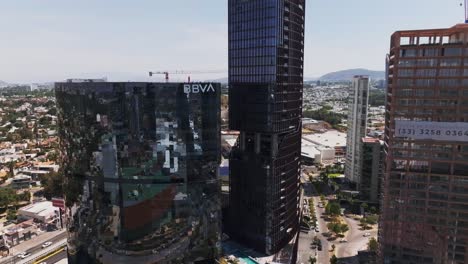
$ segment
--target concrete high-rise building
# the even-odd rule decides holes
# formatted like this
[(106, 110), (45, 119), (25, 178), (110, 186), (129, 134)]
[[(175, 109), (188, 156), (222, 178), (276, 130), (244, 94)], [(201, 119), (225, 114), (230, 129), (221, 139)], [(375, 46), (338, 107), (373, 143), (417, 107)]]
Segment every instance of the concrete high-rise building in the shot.
[(232, 151), (230, 161), (230, 200), (229, 231), (231, 237), (256, 250), (268, 254), (276, 253), (294, 238), (299, 228), (300, 208), (299, 202), (300, 186), (301, 130), (303, 78), (305, 0), (229, 0), (229, 123), (230, 129), (241, 131), (237, 144)]
[(385, 263), (418, 263), (457, 264), (468, 263), (468, 24), (460, 24), (451, 28), (402, 31), (395, 32), (391, 38), (388, 68), (385, 143), (386, 160), (385, 165), (383, 208), (379, 233), (381, 260)]
[(362, 138), (366, 136), (367, 128), (369, 93), (369, 83), (370, 81), (368, 76), (355, 76), (353, 79), (352, 85), (349, 96), (349, 102), (348, 107), (349, 109), (348, 120), (347, 141), (346, 152), (345, 177), (349, 179), (350, 181), (359, 184), (360, 182), (361, 164), (362, 152), (361, 154), (362, 144)]
[(68, 229), (68, 243), (69, 263), (195, 263), (202, 260), (211, 260), (217, 257), (220, 251), (220, 212), (221, 208), (218, 170), (220, 155), (220, 85), (211, 83), (140, 83), (126, 82), (122, 83), (95, 81), (70, 81), (54, 85), (57, 102), (61, 157), (64, 176), (64, 192), (66, 200), (65, 222)]
[(381, 196), (381, 186), (383, 174), (383, 161), (384, 157), (383, 150), (383, 141), (376, 138), (362, 138), (362, 143), (360, 163), (360, 181), (358, 187), (362, 199), (374, 204), (379, 203)]

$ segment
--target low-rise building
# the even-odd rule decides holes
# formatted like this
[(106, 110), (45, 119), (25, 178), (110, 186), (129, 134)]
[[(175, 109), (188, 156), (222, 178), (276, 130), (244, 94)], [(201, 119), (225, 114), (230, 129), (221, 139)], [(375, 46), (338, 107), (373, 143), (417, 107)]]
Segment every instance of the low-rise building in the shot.
[(33, 220), (29, 220), (31, 221), (26, 221), (14, 226), (5, 228), (3, 231), (3, 236), (6, 244), (10, 247), (17, 245), (24, 241), (31, 239), (32, 235), (37, 235), (37, 227), (33, 224)]
[(21, 174), (17, 174), (19, 175), (14, 176), (11, 181), (11, 187), (14, 189), (27, 189), (31, 187), (32, 181), (32, 177), (27, 175)]
[(340, 132), (336, 130), (329, 130), (323, 133), (318, 133), (305, 135), (302, 137), (312, 143), (334, 149), (336, 158), (341, 158), (345, 156), (346, 150), (346, 133)]
[(317, 164), (322, 164), (326, 165), (334, 163), (335, 159), (335, 149), (330, 147), (321, 145), (314, 143), (304, 137), (302, 140), (301, 157), (303, 162), (308, 165)]
[(34, 219), (39, 222), (44, 223), (49, 223), (54, 220), (59, 209), (59, 208), (53, 206), (51, 201), (44, 201), (36, 203), (23, 207), (18, 210), (18, 219), (23, 220), (27, 220)]

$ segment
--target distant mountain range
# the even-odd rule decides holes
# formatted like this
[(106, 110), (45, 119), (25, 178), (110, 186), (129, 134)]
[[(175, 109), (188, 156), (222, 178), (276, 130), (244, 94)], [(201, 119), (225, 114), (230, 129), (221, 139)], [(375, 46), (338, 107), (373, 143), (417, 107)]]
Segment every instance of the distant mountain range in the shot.
[(359, 75), (365, 75), (369, 76), (372, 80), (380, 80), (385, 79), (385, 72), (383, 71), (375, 71), (364, 69), (359, 69), (361, 68), (357, 69), (351, 69), (334, 72), (326, 74), (316, 79), (320, 80), (329, 81), (342, 81), (351, 80), (354, 76)]
[(0, 80), (0, 88), (8, 86), (9, 84), (5, 82)]

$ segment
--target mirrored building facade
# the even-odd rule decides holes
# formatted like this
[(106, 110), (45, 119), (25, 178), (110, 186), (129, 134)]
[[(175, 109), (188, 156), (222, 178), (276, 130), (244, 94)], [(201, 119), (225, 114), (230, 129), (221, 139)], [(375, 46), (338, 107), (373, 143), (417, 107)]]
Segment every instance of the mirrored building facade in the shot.
[(194, 263), (215, 258), (220, 250), (220, 186), (218, 180), (218, 171), (220, 152), (220, 85), (209, 83), (194, 84), (170, 83), (122, 83), (85, 81), (77, 83), (73, 82), (56, 83), (55, 88), (58, 110), (62, 165), (65, 178), (66, 213), (65, 220), (69, 233), (69, 263)]
[(301, 141), (301, 128), (303, 76), (305, 0), (229, 0), (229, 125), (230, 129), (241, 131), (237, 143), (231, 152), (230, 165), (230, 199), (229, 232), (232, 237), (246, 245), (266, 254), (275, 254), (291, 241), (297, 233), (299, 226), (300, 210), (299, 206)]

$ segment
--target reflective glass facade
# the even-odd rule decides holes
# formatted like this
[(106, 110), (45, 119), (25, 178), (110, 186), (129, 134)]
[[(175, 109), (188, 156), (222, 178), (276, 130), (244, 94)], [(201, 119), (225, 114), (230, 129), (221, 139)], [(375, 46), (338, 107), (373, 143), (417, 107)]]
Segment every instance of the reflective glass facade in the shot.
[(284, 247), (297, 233), (299, 225), (299, 190), (302, 106), (304, 30), (305, 0), (229, 0), (229, 123), (230, 129), (241, 131), (237, 144), (233, 149), (230, 161), (230, 195), (229, 234), (235, 239), (261, 252), (272, 254)]
[(443, 125), (465, 125), (468, 121), (468, 24), (445, 29), (401, 31), (392, 34), (388, 66), (388, 77), (385, 142), (384, 149), (386, 153), (383, 202), (383, 213), (380, 225), (379, 236), (381, 247), (380, 251), (383, 263), (451, 263), (455, 264), (468, 263), (468, 141), (456, 137), (468, 132), (459, 130), (444, 131), (445, 139), (441, 139), (441, 129), (397, 129), (397, 125), (403, 122), (434, 125), (440, 122), (448, 122)]
[(65, 174), (66, 222), (69, 233), (69, 263), (192, 263), (191, 261), (212, 259), (218, 255), (220, 238), (220, 186), (218, 180), (218, 169), (220, 153), (220, 84), (130, 83), (92, 82), (73, 83), (56, 83), (56, 94), (58, 110), (62, 165)]

